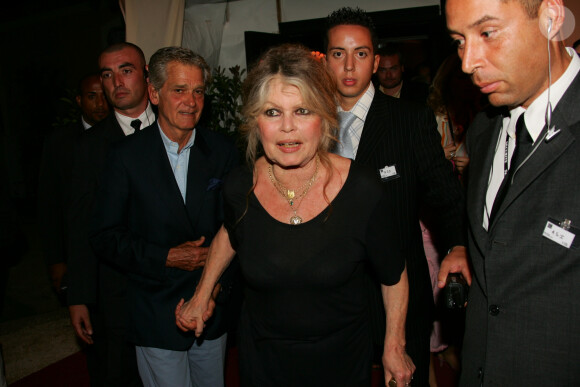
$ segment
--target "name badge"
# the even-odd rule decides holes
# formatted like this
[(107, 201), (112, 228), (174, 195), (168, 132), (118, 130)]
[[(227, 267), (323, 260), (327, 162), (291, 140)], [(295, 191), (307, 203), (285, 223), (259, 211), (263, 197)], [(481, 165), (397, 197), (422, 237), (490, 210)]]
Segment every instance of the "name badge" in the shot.
[(389, 166), (388, 165), (383, 168), (379, 169), (379, 173), (382, 180), (389, 180), (398, 177), (398, 174), (396, 170), (396, 166), (395, 165)]
[(571, 232), (566, 230), (555, 223), (551, 221), (547, 221), (546, 227), (543, 232), (543, 236), (557, 243), (566, 248), (570, 248), (571, 247), (575, 237), (575, 234)]

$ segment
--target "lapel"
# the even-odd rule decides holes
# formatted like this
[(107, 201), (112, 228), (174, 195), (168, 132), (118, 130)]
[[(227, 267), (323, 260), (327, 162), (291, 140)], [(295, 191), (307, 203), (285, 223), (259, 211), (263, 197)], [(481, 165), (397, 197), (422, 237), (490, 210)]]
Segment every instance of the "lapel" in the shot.
[(152, 136), (148, 143), (150, 147), (149, 152), (144, 152), (144, 156), (148, 163), (148, 168), (146, 168), (151, 177), (152, 185), (159, 195), (159, 197), (171, 218), (177, 223), (182, 225), (189, 235), (192, 231), (192, 226), (180, 191), (171, 166), (157, 123), (155, 123), (149, 127), (141, 130), (142, 135)]
[(204, 198), (207, 193), (207, 188), (209, 180), (213, 177), (212, 172), (214, 169), (210, 161), (211, 150), (205, 138), (204, 131), (197, 128), (195, 140), (190, 152), (188, 168), (186, 200), (186, 206), (187, 212), (191, 221), (197, 221), (204, 202)]
[(357, 152), (355, 159), (364, 164), (368, 164), (369, 160), (372, 156), (375, 148), (380, 142), (381, 137), (387, 133), (387, 128), (391, 127), (391, 123), (392, 119), (388, 113), (389, 111), (390, 102), (387, 97), (381, 98), (384, 94), (377, 89), (376, 89), (374, 97), (366, 117), (363, 128)]
[[(485, 241), (488, 235), (487, 231), (482, 227), (485, 200), (491, 168), (495, 152), (495, 148), (501, 131), (503, 116), (494, 109), (492, 115), (487, 119), (483, 119), (481, 124), (475, 124), (482, 129), (479, 134), (469, 139), (470, 149), (469, 148), (470, 157), (468, 189), (467, 194), (468, 204), (468, 216), (471, 228), (478, 241)], [(475, 132), (476, 128), (474, 124), (470, 129)]]
[[(552, 115), (552, 125), (561, 131), (548, 142), (541, 140), (548, 129), (545, 126), (537, 141), (541, 141), (532, 155), (515, 173), (513, 183), (509, 189), (503, 202), (497, 213), (496, 219), (498, 219), (505, 211), (533, 182), (537, 177), (546, 171), (565, 151), (575, 140), (575, 137), (569, 128), (580, 121), (580, 113), (578, 107), (580, 100), (580, 74), (578, 74), (558, 104)], [(494, 223), (490, 229), (492, 231)]]

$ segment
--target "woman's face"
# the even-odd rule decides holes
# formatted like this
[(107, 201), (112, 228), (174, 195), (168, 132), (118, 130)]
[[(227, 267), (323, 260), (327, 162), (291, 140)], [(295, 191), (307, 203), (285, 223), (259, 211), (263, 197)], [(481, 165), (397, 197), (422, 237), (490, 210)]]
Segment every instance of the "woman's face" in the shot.
[(280, 78), (274, 78), (270, 83), (266, 102), (257, 120), (261, 141), (267, 157), (274, 163), (284, 168), (303, 167), (313, 160), (321, 140), (322, 134), (322, 120), (320, 116), (310, 111), (306, 108), (300, 92), (297, 87), (282, 82)]

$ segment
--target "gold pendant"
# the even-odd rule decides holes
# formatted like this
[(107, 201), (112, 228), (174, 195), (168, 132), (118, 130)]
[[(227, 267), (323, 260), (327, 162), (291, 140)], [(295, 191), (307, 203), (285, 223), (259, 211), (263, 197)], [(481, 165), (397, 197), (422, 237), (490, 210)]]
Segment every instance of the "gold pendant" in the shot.
[(295, 213), (290, 219), (290, 224), (293, 225), (298, 225), (302, 223), (302, 218), (298, 216)]
[(295, 191), (293, 190), (289, 190), (288, 188), (287, 193), (287, 198), (289, 199), (293, 199), (295, 196)]

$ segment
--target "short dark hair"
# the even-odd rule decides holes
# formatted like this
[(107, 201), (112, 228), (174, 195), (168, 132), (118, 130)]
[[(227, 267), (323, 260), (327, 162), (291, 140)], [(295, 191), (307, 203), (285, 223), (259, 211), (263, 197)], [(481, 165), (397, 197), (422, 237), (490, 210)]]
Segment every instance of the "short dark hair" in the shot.
[(76, 96), (80, 96), (83, 94), (83, 90), (85, 86), (85, 83), (91, 79), (89, 78), (93, 78), (97, 79), (100, 83), (100, 72), (96, 71), (95, 71), (84, 74), (79, 80), (77, 84), (76, 95)]
[(103, 54), (108, 54), (119, 51), (126, 48), (130, 48), (136, 51), (142, 63), (136, 64), (140, 67), (143, 67), (143, 70), (145, 70), (146, 61), (145, 56), (141, 48), (133, 43), (127, 42), (120, 42), (122, 43), (117, 43), (109, 46), (102, 51), (99, 56), (99, 62), (100, 58)]
[(522, 6), (528, 15), (529, 18), (534, 19), (538, 17), (538, 12), (541, 4), (543, 0), (500, 0), (504, 3), (510, 1), (518, 1)]
[(397, 55), (399, 58), (399, 64), (402, 65), (404, 64), (404, 57), (402, 53), (401, 49), (399, 45), (394, 43), (387, 43), (386, 45), (378, 49), (376, 53), (382, 57), (385, 56), (392, 56)]
[(377, 50), (378, 41), (373, 21), (366, 12), (358, 7), (354, 8), (348, 7), (344, 7), (330, 13), (326, 20), (326, 28), (324, 38), (324, 50), (327, 50), (329, 41), (328, 36), (329, 29), (341, 25), (357, 25), (368, 29), (370, 33), (373, 47), (373, 52)]

